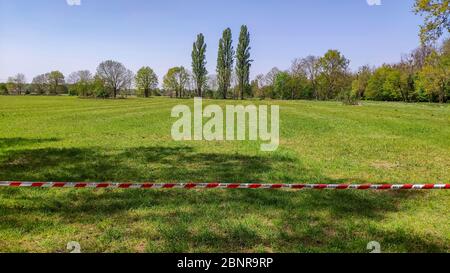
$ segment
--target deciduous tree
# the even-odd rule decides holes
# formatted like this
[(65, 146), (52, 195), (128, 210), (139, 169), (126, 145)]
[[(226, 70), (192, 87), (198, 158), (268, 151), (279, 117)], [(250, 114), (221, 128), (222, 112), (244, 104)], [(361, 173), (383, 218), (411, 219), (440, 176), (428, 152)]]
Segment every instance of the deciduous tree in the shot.
[(202, 97), (202, 92), (207, 80), (206, 57), (206, 49), (207, 47), (205, 43), (203, 34), (198, 34), (196, 42), (195, 41), (193, 45), (192, 58), (192, 71), (194, 80), (196, 87), (197, 92), (197, 96)]
[(250, 68), (253, 60), (250, 59), (250, 49), (251, 51), (250, 42), (250, 35), (247, 26), (243, 25), (240, 32), (239, 41), (236, 53), (236, 74), (238, 82), (237, 87), (239, 91), (241, 99), (244, 100), (244, 94), (245, 90), (249, 85)]
[(48, 74), (48, 79), (50, 88), (50, 92), (53, 94), (58, 94), (61, 86), (64, 84), (65, 84), (65, 78), (63, 74), (59, 71), (53, 71)]
[(352, 83), (352, 93), (358, 101), (359, 100), (363, 98), (364, 98), (365, 94), (368, 84), (373, 72), (372, 71), (371, 67), (367, 65), (366, 65), (359, 68)]
[(87, 97), (92, 95), (93, 89), (93, 83), (94, 79), (92, 74), (90, 71), (86, 70), (82, 70), (80, 71), (74, 72), (69, 75), (67, 81), (70, 85), (69, 89), (70, 93), (75, 94), (82, 97)]
[(97, 67), (97, 74), (104, 82), (106, 86), (112, 90), (113, 96), (115, 99), (119, 91), (125, 88), (129, 81), (129, 74), (127, 69), (122, 63), (110, 60), (103, 62)]
[(136, 82), (136, 86), (144, 95), (144, 97), (148, 98), (149, 96), (150, 91), (154, 89), (158, 86), (158, 77), (150, 67), (142, 67), (137, 73), (135, 80)]
[(0, 95), (7, 95), (9, 94), (8, 91), (7, 87), (5, 83), (0, 83)]
[(231, 84), (232, 71), (233, 67), (234, 59), (234, 55), (235, 53), (232, 44), (232, 36), (231, 29), (227, 28), (223, 33), (222, 37), (219, 42), (219, 46), (216, 72), (217, 70), (217, 77), (219, 92), (221, 92), (225, 100), (227, 98), (227, 94)]
[(299, 75), (303, 74), (307, 76), (307, 77), (310, 82), (311, 88), (313, 91), (313, 95), (315, 99), (319, 99), (317, 79), (320, 73), (320, 67), (319, 62), (320, 58), (315, 56), (310, 55), (305, 58), (295, 59), (292, 64), (291, 69), (293, 75)]
[(32, 83), (32, 91), (39, 95), (45, 94), (49, 94), (50, 93), (49, 88), (49, 77), (48, 79), (49, 73), (45, 73), (47, 74), (42, 74), (37, 76), (33, 78)]
[(172, 95), (174, 93), (175, 93), (175, 97), (183, 97), (186, 95), (185, 92), (188, 86), (189, 82), (189, 75), (186, 69), (182, 66), (180, 67), (174, 67), (169, 69), (163, 80), (163, 86), (166, 91), (170, 91)]
[(422, 70), (419, 74), (419, 83), (425, 90), (428, 95), (432, 98), (432, 96), (436, 96), (439, 102), (443, 103), (447, 100), (447, 96), (450, 90), (450, 56), (444, 53), (440, 54), (437, 52), (435, 52), (428, 57), (426, 64)]
[(19, 74), (16, 75), (8, 78), (7, 87), (9, 91), (9, 93), (14, 93), (18, 95), (21, 95), (25, 88), (26, 82), (26, 78), (24, 74), (19, 73)]
[(321, 98), (326, 100), (334, 98), (341, 92), (346, 88), (351, 88), (351, 81), (349, 85), (348, 79), (349, 80), (348, 74), (349, 60), (344, 57), (338, 50), (329, 50), (324, 56), (320, 58), (318, 65), (320, 66), (321, 73), (319, 76), (320, 87), (321, 93)]
[(427, 44), (432, 43), (436, 41), (446, 32), (450, 32), (450, 0), (416, 0), (414, 7), (414, 10), (416, 13), (424, 16), (425, 21), (420, 30), (420, 36), (422, 43)]

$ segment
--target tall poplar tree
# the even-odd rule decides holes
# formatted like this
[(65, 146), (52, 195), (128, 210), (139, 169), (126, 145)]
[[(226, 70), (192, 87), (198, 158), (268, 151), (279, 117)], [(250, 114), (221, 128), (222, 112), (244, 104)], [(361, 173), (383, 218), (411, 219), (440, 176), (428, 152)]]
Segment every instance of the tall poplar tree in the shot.
[(203, 34), (198, 34), (196, 42), (195, 41), (193, 45), (192, 58), (192, 67), (193, 77), (196, 87), (197, 92), (197, 96), (202, 97), (202, 90), (207, 80), (206, 57), (206, 45), (204, 41), (204, 37)]
[(246, 25), (242, 25), (241, 28), (238, 47), (237, 46), (236, 59), (236, 74), (238, 81), (238, 89), (242, 100), (244, 99), (244, 95), (245, 91), (249, 84), (249, 80), (250, 70), (252, 60), (250, 58), (250, 35)]
[(232, 45), (232, 36), (231, 29), (227, 28), (223, 33), (222, 37), (219, 42), (218, 56), (217, 61), (217, 67), (216, 69), (219, 88), (219, 92), (223, 93), (223, 98), (226, 99), (228, 91), (230, 87), (231, 83), (232, 72), (234, 60), (234, 53), (235, 55), (234, 49)]

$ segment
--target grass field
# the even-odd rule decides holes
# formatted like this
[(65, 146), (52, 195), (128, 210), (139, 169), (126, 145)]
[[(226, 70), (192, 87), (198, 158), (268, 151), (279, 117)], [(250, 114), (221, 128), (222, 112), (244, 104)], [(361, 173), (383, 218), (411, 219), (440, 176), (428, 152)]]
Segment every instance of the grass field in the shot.
[[(170, 117), (171, 107), (180, 103), (192, 105), (192, 101), (162, 98), (115, 100), (86, 100), (70, 97), (0, 97), (0, 180), (59, 181), (251, 182), (318, 183), (450, 183), (450, 105), (383, 103), (366, 102), (361, 106), (345, 106), (336, 102), (268, 102), (281, 105), (281, 147), (274, 153), (261, 153), (259, 142), (173, 142), (169, 131), (175, 119)], [(79, 241), (84, 252), (365, 252), (369, 241), (379, 241), (384, 252), (450, 252), (450, 195), (449, 191), (403, 192), (221, 190), (149, 190), (112, 190), (20, 189), (2, 188), (0, 192), (0, 252), (66, 252), (67, 241)], [(222, 105), (225, 101), (206, 101)]]

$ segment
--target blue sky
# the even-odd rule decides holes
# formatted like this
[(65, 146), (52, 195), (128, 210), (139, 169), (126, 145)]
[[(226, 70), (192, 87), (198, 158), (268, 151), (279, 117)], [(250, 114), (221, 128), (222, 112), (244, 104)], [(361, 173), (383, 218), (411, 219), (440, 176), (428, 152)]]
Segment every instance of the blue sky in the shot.
[(94, 72), (99, 62), (109, 59), (117, 60), (134, 71), (145, 65), (151, 66), (157, 73), (161, 80), (168, 68), (180, 65), (190, 68), (190, 55), (196, 35), (201, 32), (205, 35), (208, 48), (207, 57), (209, 73), (215, 73), (218, 41), (225, 27), (231, 27), (236, 45), (238, 39), (240, 24), (247, 24), (251, 33), (253, 66), (252, 75), (268, 72), (274, 66), (287, 70), (294, 58), (310, 55), (323, 55), (327, 49), (338, 49), (350, 60), (352, 69), (365, 64), (377, 65), (398, 61), (403, 53), (407, 53), (419, 44), (418, 27), (423, 20), (412, 12), (413, 0), (382, 0), (382, 5), (369, 5), (366, 0), (160, 0), (81, 0), (81, 5), (68, 5), (66, 0), (0, 0), (0, 81), (5, 81), (7, 77), (20, 72), (24, 73), (30, 82), (35, 75), (58, 69), (66, 74), (77, 70), (88, 69)]

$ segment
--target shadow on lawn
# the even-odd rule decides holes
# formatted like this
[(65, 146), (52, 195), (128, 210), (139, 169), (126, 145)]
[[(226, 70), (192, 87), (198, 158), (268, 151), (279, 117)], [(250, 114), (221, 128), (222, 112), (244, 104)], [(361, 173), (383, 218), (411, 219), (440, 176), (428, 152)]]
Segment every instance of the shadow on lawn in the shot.
[[(290, 174), (295, 171), (304, 172), (298, 169), (293, 158), (281, 155), (271, 156), (252, 156), (236, 154), (198, 153), (190, 147), (141, 147), (115, 151), (106, 151), (99, 149), (66, 148), (62, 149), (51, 148), (14, 151), (10, 152), (0, 160), (0, 180), (63, 181), (132, 181), (141, 182), (145, 181), (182, 182), (194, 181), (199, 182), (262, 182), (266, 175), (275, 170), (285, 171)], [(294, 180), (292, 176), (287, 180)]]
[[(16, 205), (0, 204), (0, 233), (4, 230), (14, 231), (27, 236), (49, 232), (52, 236), (63, 236), (62, 241), (78, 240), (91, 251), (134, 251), (126, 248), (122, 249), (116, 245), (130, 246), (130, 242), (143, 241), (146, 246), (139, 251), (160, 252), (188, 252), (192, 251), (223, 252), (272, 252), (335, 252), (365, 252), (367, 243), (373, 240), (379, 241), (383, 246), (390, 245), (402, 251), (415, 252), (448, 252), (448, 247), (441, 237), (429, 234), (425, 237), (399, 228), (392, 231), (376, 226), (388, 215), (403, 209), (402, 204), (419, 193), (396, 192), (316, 191), (227, 190), (186, 190), (113, 190), (3, 189), (0, 193), (0, 199), (13, 201)], [(63, 232), (69, 225), (79, 230), (69, 234)], [(64, 251), (63, 244), (50, 251)], [(88, 227), (89, 233), (82, 232)]]
[(0, 149), (9, 148), (13, 148), (18, 146), (23, 147), (23, 146), (37, 144), (49, 142), (55, 142), (60, 140), (56, 138), (42, 139), (38, 139), (18, 138), (0, 138)]
[[(78, 240), (93, 251), (131, 251), (126, 248), (112, 248), (117, 245), (129, 246), (130, 242), (144, 241), (145, 246), (138, 251), (163, 252), (187, 252), (191, 251), (224, 252), (273, 251), (277, 252), (332, 251), (365, 252), (366, 243), (375, 239), (383, 245), (394, 245), (405, 251), (416, 251), (445, 252), (449, 249), (441, 237), (424, 237), (398, 229), (392, 232), (381, 228), (376, 224), (386, 219), (387, 214), (406, 209), (402, 204), (423, 194), (416, 192), (306, 191), (235, 190), (189, 190), (77, 190), (55, 189), (0, 189), (0, 200), (9, 200), (0, 203), (0, 232), (7, 230), (22, 234), (36, 234), (50, 232), (51, 236), (61, 236), (60, 240)], [(340, 183), (304, 168), (293, 158), (281, 155), (267, 156), (251, 156), (235, 154), (200, 153), (189, 147), (144, 147), (117, 151), (101, 151), (97, 149), (43, 149), (12, 151), (0, 160), (0, 180), (122, 181), (174, 181), (262, 182), (274, 172), (281, 173), (286, 182), (313, 177), (325, 182)], [(69, 234), (61, 232), (68, 226), (83, 229), (87, 227), (94, 232), (94, 238), (86, 239), (84, 231)], [(65, 245), (58, 245), (50, 251), (64, 251)]]

